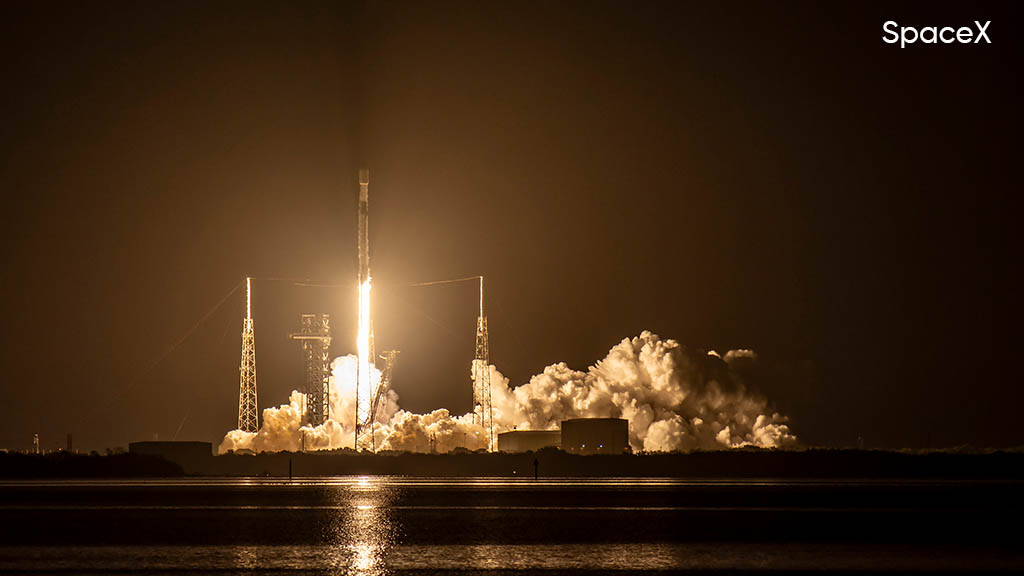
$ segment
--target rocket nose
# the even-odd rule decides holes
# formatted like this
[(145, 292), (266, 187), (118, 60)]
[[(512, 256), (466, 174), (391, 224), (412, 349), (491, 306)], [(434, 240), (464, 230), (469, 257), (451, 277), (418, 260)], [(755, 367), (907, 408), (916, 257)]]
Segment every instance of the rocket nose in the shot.
[(359, 183), (362, 185), (367, 185), (369, 182), (369, 170), (366, 168), (360, 168), (359, 171)]

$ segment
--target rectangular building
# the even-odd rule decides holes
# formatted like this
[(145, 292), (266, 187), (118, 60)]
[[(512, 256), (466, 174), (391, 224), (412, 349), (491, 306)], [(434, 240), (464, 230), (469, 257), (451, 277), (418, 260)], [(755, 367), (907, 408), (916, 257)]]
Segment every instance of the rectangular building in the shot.
[(628, 420), (615, 418), (583, 418), (561, 421), (561, 447), (563, 451), (578, 454), (619, 454), (631, 452), (628, 433)]
[(498, 452), (519, 452), (534, 451), (548, 447), (559, 447), (561, 440), (561, 432), (557, 430), (517, 430), (504, 433), (498, 435)]
[(180, 465), (186, 473), (200, 473), (211, 464), (213, 459), (213, 444), (209, 442), (175, 441), (145, 441), (129, 443), (129, 453), (157, 456)]

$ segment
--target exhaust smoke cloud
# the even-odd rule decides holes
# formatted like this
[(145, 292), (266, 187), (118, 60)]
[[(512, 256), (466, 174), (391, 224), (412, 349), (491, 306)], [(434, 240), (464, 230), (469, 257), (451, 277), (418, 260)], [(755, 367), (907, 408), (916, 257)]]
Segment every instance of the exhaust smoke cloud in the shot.
[[(622, 340), (601, 360), (584, 372), (571, 369), (563, 363), (553, 364), (524, 384), (513, 388), (495, 366), (490, 366), (495, 433), (518, 429), (558, 429), (562, 420), (585, 417), (615, 417), (629, 419), (630, 445), (634, 451), (668, 451), (753, 446), (770, 448), (796, 445), (797, 440), (787, 424), (787, 418), (772, 410), (767, 399), (751, 387), (744, 376), (758, 359), (751, 350), (732, 350), (722, 356), (714, 352), (704, 353), (689, 350), (676, 342), (645, 331), (636, 338)], [(356, 417), (355, 394), (358, 365), (357, 356), (350, 355), (334, 359), (331, 380), (331, 419), (316, 427), (302, 424), (304, 394), (293, 390), (288, 404), (263, 410), (263, 423), (257, 434), (234, 429), (226, 434), (218, 451), (246, 449), (255, 451), (308, 450), (353, 448)], [(447, 452), (459, 447), (474, 450), (488, 447), (485, 428), (473, 422), (473, 414), (453, 415), (443, 408), (426, 414), (414, 414), (399, 408), (397, 394), (390, 389), (375, 422), (374, 441), (377, 449), (422, 452)], [(381, 373), (374, 367), (371, 380), (376, 389)]]

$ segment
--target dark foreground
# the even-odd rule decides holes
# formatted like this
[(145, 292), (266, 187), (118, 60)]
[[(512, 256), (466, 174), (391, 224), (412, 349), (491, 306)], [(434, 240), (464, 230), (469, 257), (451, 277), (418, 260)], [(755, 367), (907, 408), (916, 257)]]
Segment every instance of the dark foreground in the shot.
[(303, 480), (199, 479), (115, 481), (0, 481), (0, 571), (10, 573), (241, 573), (387, 574), (500, 573), (529, 574), (716, 572), (848, 571), (968, 572), (1024, 570), (1016, 526), (1024, 510), (1018, 481), (812, 480), (546, 479), (341, 477)]

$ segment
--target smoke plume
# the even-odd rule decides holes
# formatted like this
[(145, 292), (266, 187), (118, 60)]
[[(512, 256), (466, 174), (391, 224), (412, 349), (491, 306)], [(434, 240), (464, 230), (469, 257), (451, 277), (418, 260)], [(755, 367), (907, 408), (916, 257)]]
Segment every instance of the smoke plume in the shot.
[[(511, 388), (508, 380), (494, 366), (490, 366), (493, 415), (496, 434), (514, 429), (558, 429), (561, 420), (584, 417), (621, 418), (629, 419), (630, 444), (634, 451), (668, 451), (752, 446), (763, 447), (786, 447), (797, 443), (783, 416), (771, 410), (767, 399), (748, 385), (747, 378), (758, 359), (752, 350), (732, 350), (723, 355), (690, 351), (676, 342), (645, 331), (638, 337), (623, 340), (611, 349), (606, 357), (584, 372), (571, 369), (563, 363), (551, 365), (522, 385)], [(316, 427), (302, 424), (304, 395), (293, 390), (288, 404), (263, 410), (263, 424), (257, 434), (232, 429), (220, 444), (220, 452), (243, 449), (259, 451), (339, 449), (354, 446), (356, 357), (351, 355), (333, 360), (330, 398), (332, 419)], [(453, 417), (446, 408), (419, 415), (398, 408), (398, 395), (391, 389), (378, 415), (374, 438), (378, 450), (429, 451), (448, 452), (460, 446), (473, 451), (488, 445), (483, 427), (473, 423), (472, 413)], [(381, 373), (375, 370), (373, 376), (375, 387)]]

